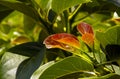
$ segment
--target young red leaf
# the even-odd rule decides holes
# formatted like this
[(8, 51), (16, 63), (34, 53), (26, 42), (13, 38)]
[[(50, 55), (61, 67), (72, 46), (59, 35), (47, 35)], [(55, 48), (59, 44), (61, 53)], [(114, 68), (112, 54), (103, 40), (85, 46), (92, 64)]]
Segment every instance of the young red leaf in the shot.
[(58, 48), (69, 51), (74, 51), (75, 48), (79, 49), (80, 46), (79, 41), (74, 35), (65, 33), (61, 33), (57, 34), (54, 34), (49, 36), (45, 39), (43, 43), (45, 44), (47, 48)]
[(84, 22), (82, 22), (77, 26), (77, 30), (82, 34), (82, 39), (87, 45), (92, 46), (94, 43), (94, 33), (92, 28), (91, 25), (88, 24)]
[(84, 22), (80, 22), (82, 23), (78, 24), (77, 29), (82, 35), (86, 33), (89, 33), (94, 34), (93, 31), (92, 27), (90, 27), (92, 26)]
[(92, 46), (94, 43), (94, 37), (91, 33), (87, 33), (82, 35), (82, 39), (87, 45)]

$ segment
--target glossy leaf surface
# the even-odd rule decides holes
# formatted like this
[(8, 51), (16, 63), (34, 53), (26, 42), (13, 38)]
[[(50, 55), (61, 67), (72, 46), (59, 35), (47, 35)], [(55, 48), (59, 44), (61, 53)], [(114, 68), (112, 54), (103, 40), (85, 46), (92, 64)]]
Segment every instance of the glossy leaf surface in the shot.
[(79, 57), (70, 56), (72, 57), (68, 57), (60, 61), (46, 69), (43, 73), (39, 78), (40, 79), (54, 79), (58, 78), (67, 74), (70, 74), (76, 72), (92, 71), (94, 70), (92, 69), (94, 69), (92, 64), (84, 60)]
[(80, 22), (82, 23), (78, 24), (77, 29), (82, 35), (86, 33), (89, 33), (94, 34), (93, 31), (92, 27), (90, 27), (92, 26), (84, 22)]
[(38, 52), (39, 53), (34, 56), (23, 61), (19, 66), (17, 70), (16, 79), (30, 79), (32, 75), (35, 71), (36, 70), (38, 69), (41, 64), (42, 63), (45, 51), (45, 48), (43, 47), (40, 48), (42, 49)]
[(24, 43), (19, 45), (15, 45), (17, 46), (11, 48), (8, 50), (9, 52), (21, 55), (31, 57), (37, 55), (35, 54), (39, 54), (38, 53), (41, 49), (42, 45), (36, 42), (27, 42), (29, 43)]
[(61, 33), (57, 34), (54, 34), (50, 36), (49, 36), (44, 40), (44, 44), (45, 44), (47, 48), (59, 48), (69, 51), (74, 51), (75, 48), (78, 48), (79, 50), (80, 45), (78, 39), (73, 35), (65, 33)]

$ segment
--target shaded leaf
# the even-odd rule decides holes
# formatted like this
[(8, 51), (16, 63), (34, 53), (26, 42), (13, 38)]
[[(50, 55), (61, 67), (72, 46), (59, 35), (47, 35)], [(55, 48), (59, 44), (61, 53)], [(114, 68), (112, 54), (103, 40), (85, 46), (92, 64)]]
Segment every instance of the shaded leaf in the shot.
[(106, 0), (110, 2), (111, 2), (117, 6), (120, 7), (120, 0)]
[(17, 10), (25, 14), (26, 15), (27, 15), (38, 21), (39, 14), (37, 12), (34, 8), (27, 5), (21, 2), (17, 1), (12, 2), (3, 0), (0, 0), (0, 4), (14, 10)]
[(7, 7), (0, 5), (0, 16), (1, 14), (0, 18), (0, 22), (13, 11), (14, 10), (12, 10)]
[(75, 57), (71, 56), (72, 57), (68, 57), (60, 61), (46, 69), (43, 73), (39, 78), (40, 79), (55, 79), (63, 76), (69, 74), (76, 72), (92, 71), (93, 71), (94, 68), (92, 64), (87, 61), (84, 60), (79, 57)]
[(120, 45), (115, 45), (113, 44), (109, 45), (109, 44), (105, 47), (106, 53), (107, 54), (109, 59), (112, 60), (119, 60), (120, 58)]
[(52, 0), (52, 7), (53, 11), (57, 12), (55, 13), (60, 13), (65, 10), (73, 6), (84, 3), (90, 2), (92, 0)]
[(25, 56), (32, 57), (38, 54), (38, 52), (42, 49), (40, 48), (44, 46), (43, 45), (36, 42), (27, 42), (29, 43), (24, 43), (19, 45), (15, 45), (17, 46), (11, 48), (8, 50), (9, 52), (21, 55)]
[(34, 56), (23, 61), (19, 66), (17, 70), (16, 79), (30, 79), (30, 78), (35, 71), (36, 69), (37, 71), (37, 67), (38, 69), (41, 63), (42, 63), (45, 51), (45, 47), (44, 46), (40, 48), (41, 50)]

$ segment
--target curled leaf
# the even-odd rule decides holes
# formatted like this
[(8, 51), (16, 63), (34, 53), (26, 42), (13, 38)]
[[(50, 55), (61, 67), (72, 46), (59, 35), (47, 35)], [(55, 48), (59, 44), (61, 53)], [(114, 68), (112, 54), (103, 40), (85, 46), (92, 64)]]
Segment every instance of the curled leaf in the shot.
[(46, 47), (50, 49), (51, 48), (58, 48), (69, 51), (75, 51), (73, 50), (77, 48), (78, 50), (80, 46), (78, 39), (73, 35), (65, 33), (60, 33), (58, 34), (54, 34), (49, 36), (45, 39), (43, 43), (47, 46)]
[(82, 39), (87, 45), (92, 46), (94, 43), (94, 33), (92, 27), (88, 24), (84, 22), (82, 22), (77, 26), (77, 30), (82, 34)]
[(77, 29), (82, 35), (86, 33), (89, 33), (94, 34), (93, 31), (92, 27), (90, 27), (92, 26), (84, 22), (80, 22), (82, 23), (78, 24)]

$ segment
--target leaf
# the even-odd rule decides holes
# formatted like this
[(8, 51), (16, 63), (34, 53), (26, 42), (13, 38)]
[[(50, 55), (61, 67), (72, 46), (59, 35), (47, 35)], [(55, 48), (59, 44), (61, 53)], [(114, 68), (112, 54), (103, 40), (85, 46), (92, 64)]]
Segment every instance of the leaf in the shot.
[(42, 9), (44, 10), (48, 10), (50, 8), (51, 0), (40, 0), (39, 4)]
[(39, 78), (40, 79), (55, 79), (65, 75), (77, 72), (92, 71), (93, 71), (94, 68), (92, 64), (91, 63), (87, 63), (89, 62), (82, 59), (80, 57), (76, 57), (72, 56), (70, 57), (68, 57), (60, 61), (46, 69), (43, 73)]
[(41, 49), (36, 55), (23, 61), (19, 66), (17, 70), (16, 79), (30, 79), (30, 78), (35, 71), (35, 69), (36, 71), (38, 67), (39, 69), (39, 67), (42, 62), (44, 55), (45, 51), (45, 47), (41, 47), (40, 49)]
[(119, 7), (120, 7), (120, 0), (106, 0), (114, 4)]
[(55, 63), (55, 61), (51, 61), (45, 64), (40, 66), (34, 73), (31, 78), (32, 79), (39, 79), (39, 77), (44, 71)]
[(8, 50), (9, 52), (21, 55), (25, 56), (32, 57), (38, 54), (38, 53), (41, 49), (41, 47), (45, 47), (43, 45), (36, 42), (27, 42), (29, 43), (25, 43), (18, 45), (16, 45), (16, 46), (9, 49)]
[(39, 14), (37, 12), (34, 8), (27, 5), (21, 2), (17, 1), (12, 2), (3, 0), (0, 0), (0, 5), (6, 6), (7, 7), (11, 9), (19, 11), (26, 15), (31, 17), (32, 18), (38, 21)]
[(87, 45), (92, 46), (94, 43), (94, 37), (91, 33), (87, 33), (82, 35), (82, 39)]
[(98, 32), (96, 32), (96, 37), (100, 42), (105, 49), (106, 45), (111, 44), (113, 44), (120, 45), (120, 27), (118, 26), (114, 26), (116, 27), (112, 27), (108, 29), (105, 33), (101, 32), (96, 31)]
[(87, 77), (95, 76), (94, 72), (74, 72), (76, 73), (68, 74), (67, 75), (57, 78), (58, 79), (76, 79), (80, 78), (80, 79), (86, 76)]
[(78, 24), (77, 29), (82, 35), (82, 39), (87, 45), (92, 46), (94, 43), (94, 33), (92, 28), (91, 25), (88, 24), (84, 22), (80, 22), (82, 23)]
[(14, 10), (12, 10), (4, 6), (0, 5), (0, 16), (1, 14), (0, 18), (0, 22)]
[(83, 78), (77, 78), (80, 79), (119, 79), (120, 77), (120, 75), (118, 75), (114, 73), (111, 73), (103, 76), (95, 77)]
[(82, 23), (78, 24), (77, 29), (82, 35), (86, 33), (89, 33), (94, 35), (93, 30), (91, 26), (91, 25), (88, 24), (84, 22), (80, 22)]
[(50, 49), (51, 48), (60, 48), (64, 50), (70, 51), (74, 51), (75, 48), (79, 49), (80, 45), (78, 40), (77, 37), (73, 36), (75, 35), (64, 33), (60, 33), (58, 34), (54, 34), (49, 36), (45, 39), (43, 43), (47, 46), (46, 47)]
[(24, 36), (20, 36), (16, 38), (12, 41), (12, 44), (18, 45), (24, 43), (32, 41), (28, 38)]
[(52, 0), (52, 7), (53, 11), (54, 11), (58, 14), (71, 7), (79, 4), (90, 2), (92, 0)]
[(0, 79), (15, 79), (15, 75), (17, 70), (18, 65), (25, 59), (26, 59), (26, 57), (15, 54), (9, 53), (10, 52), (5, 52), (1, 59), (0, 60)]

